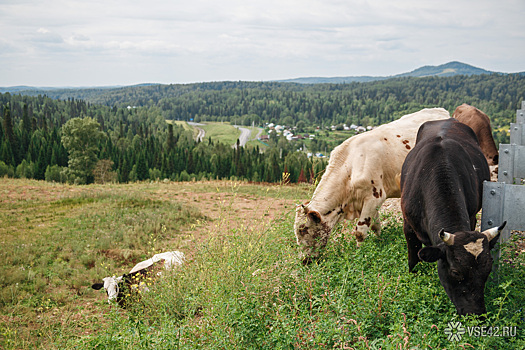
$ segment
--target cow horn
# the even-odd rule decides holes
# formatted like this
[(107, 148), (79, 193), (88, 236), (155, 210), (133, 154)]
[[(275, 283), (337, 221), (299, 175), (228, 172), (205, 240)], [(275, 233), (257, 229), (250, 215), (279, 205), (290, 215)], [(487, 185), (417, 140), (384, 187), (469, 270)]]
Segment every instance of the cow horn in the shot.
[(486, 235), (488, 239), (489, 242), (493, 239), (497, 237), (499, 233), (503, 230), (506, 225), (507, 222), (505, 221), (498, 227), (494, 227), (490, 229), (488, 229), (482, 232), (482, 234)]
[(454, 244), (454, 238), (455, 238), (454, 234), (451, 234), (447, 232), (442, 228), (440, 232), (439, 231), (439, 235), (441, 239), (445, 244), (449, 246)]

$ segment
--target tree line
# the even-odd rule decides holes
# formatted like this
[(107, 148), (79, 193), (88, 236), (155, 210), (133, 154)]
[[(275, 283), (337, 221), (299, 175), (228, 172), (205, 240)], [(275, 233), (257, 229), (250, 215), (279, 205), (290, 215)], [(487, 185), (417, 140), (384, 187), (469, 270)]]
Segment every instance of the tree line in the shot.
[[(210, 139), (200, 142), (194, 141), (191, 133), (176, 125), (166, 123), (166, 120), (220, 121), (246, 125), (273, 123), (294, 127), (299, 131), (342, 124), (379, 125), (426, 107), (445, 107), (450, 113), (460, 104), (467, 103), (479, 108), (491, 117), (496, 142), (509, 142), (506, 130), (525, 95), (525, 76), (518, 74), (493, 74), (465, 76), (413, 78), (398, 78), (366, 83), (334, 84), (304, 84), (265, 82), (223, 82), (169, 85), (151, 85), (109, 89), (86, 89), (52, 90), (45, 93), (0, 94), (1, 121), (0, 126), (0, 175), (83, 183), (110, 181), (124, 182), (148, 179), (167, 178), (173, 180), (231, 178), (271, 182), (282, 181), (283, 173), (290, 173), (289, 182), (310, 181), (324, 168), (325, 162), (312, 160), (281, 138), (272, 137), (264, 153), (258, 148), (233, 148)], [(75, 139), (84, 127), (93, 146), (75, 149)], [(326, 140), (320, 139), (311, 143), (315, 148), (326, 149)], [(90, 154), (81, 153), (89, 148)]]

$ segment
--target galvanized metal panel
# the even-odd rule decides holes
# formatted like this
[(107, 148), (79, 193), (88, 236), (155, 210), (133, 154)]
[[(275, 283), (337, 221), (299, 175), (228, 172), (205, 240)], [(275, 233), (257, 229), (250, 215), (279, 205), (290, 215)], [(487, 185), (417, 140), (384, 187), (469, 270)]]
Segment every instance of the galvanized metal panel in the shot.
[(499, 153), (499, 158), (498, 181), (507, 183), (508, 184), (514, 184), (516, 179), (525, 179), (525, 146), (512, 144), (500, 144)]
[(525, 124), (511, 123), (510, 134), (510, 143), (512, 144), (521, 145), (525, 145)]
[(481, 223), (481, 231), (485, 230), (501, 224), (503, 216), (505, 197), (505, 183), (499, 182), (493, 182), (485, 181), (483, 188), (482, 216)]
[[(499, 182), (491, 182), (485, 181), (483, 188), (482, 218), (481, 221), (481, 232), (502, 224), (506, 216), (504, 212), (505, 206), (505, 183)], [(500, 249), (494, 249), (491, 253), (495, 261), (499, 260), (501, 253)], [(507, 229), (507, 224), (501, 235), (499, 243), (505, 242), (503, 235), (508, 239), (509, 232), (505, 232)], [(493, 265), (493, 272), (497, 271), (496, 266), (498, 265)]]
[[(509, 233), (512, 229), (513, 230), (525, 231), (525, 185), (505, 185), (505, 196), (503, 214), (502, 220), (507, 220), (507, 226), (505, 232)], [(506, 241), (508, 239), (508, 235), (506, 236), (502, 236), (503, 241)]]
[(498, 182), (513, 183), (513, 154), (511, 154), (512, 147), (508, 144), (499, 144), (499, 155), (498, 178)]
[[(519, 145), (514, 145), (514, 175), (513, 173), (514, 178), (521, 179), (525, 179), (525, 146)], [(518, 183), (519, 185), (519, 180)]]
[[(516, 112), (516, 123), (511, 123), (511, 144), (500, 144), (499, 151), (499, 161), (498, 182), (485, 182), (483, 188), (483, 197), (481, 227), (482, 231), (500, 225), (507, 220), (507, 224), (501, 235), (500, 242), (505, 242), (509, 239), (511, 230), (525, 231), (525, 185), (514, 185), (515, 179), (525, 179), (525, 101), (522, 101), (522, 108)], [(491, 252), (497, 260), (501, 254), (500, 250)]]
[(517, 110), (516, 115), (516, 123), (523, 124), (525, 124), (525, 108), (520, 109), (522, 110)]
[[(507, 223), (500, 235), (499, 242), (503, 243), (509, 240), (511, 231), (516, 230), (521, 231), (525, 231), (525, 185), (513, 185), (496, 182), (485, 182), (483, 190), (483, 201), (481, 225), (481, 230), (483, 231), (493, 227), (501, 225), (505, 220)], [(500, 249), (492, 251), (493, 258), (497, 260), (501, 255)]]

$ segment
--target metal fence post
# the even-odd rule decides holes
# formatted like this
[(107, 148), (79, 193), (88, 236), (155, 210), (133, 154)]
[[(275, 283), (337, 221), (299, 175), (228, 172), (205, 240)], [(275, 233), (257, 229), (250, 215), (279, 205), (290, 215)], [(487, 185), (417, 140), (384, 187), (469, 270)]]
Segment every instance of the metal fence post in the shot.
[(512, 144), (521, 145), (525, 145), (525, 124), (519, 123), (511, 123), (510, 134), (510, 143)]
[[(483, 188), (483, 195), (481, 229), (483, 231), (490, 228), (501, 225), (503, 221), (507, 221), (507, 225), (500, 235), (499, 242), (503, 243), (509, 240), (511, 230), (525, 230), (525, 186), (521, 185), (523, 179), (525, 179), (525, 101), (522, 101), (522, 108), (516, 111), (516, 123), (511, 123), (510, 136), (511, 144), (499, 144), (499, 159), (498, 182), (485, 182)], [(501, 249), (491, 252), (495, 260), (501, 258)], [(517, 185), (513, 185), (518, 178)], [(493, 271), (497, 271), (495, 266)]]

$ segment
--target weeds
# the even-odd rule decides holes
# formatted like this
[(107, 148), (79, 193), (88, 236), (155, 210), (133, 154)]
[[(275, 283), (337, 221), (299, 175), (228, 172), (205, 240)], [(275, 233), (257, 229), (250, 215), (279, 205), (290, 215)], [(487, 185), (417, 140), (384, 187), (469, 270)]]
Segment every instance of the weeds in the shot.
[[(62, 244), (41, 247), (44, 257), (41, 262), (35, 252), (33, 264), (21, 264), (26, 270), (10, 270), (10, 282), (19, 281), (18, 289), (1, 288), (6, 300), (3, 317), (14, 319), (20, 314), (48, 316), (56, 310), (68, 310), (71, 320), (88, 310), (92, 316), (85, 316), (77, 326), (87, 321), (88, 334), (77, 333), (62, 322), (47, 321), (30, 326), (32, 334), (21, 336), (11, 322), (3, 322), (0, 328), (4, 348), (14, 348), (37, 344), (50, 348), (71, 349), (303, 349), (333, 348), (346, 349), (482, 348), (515, 349), (525, 347), (525, 318), (523, 313), (525, 294), (523, 254), (516, 255), (511, 245), (507, 247), (500, 268), (500, 279), (486, 284), (487, 319), (483, 322), (477, 317), (459, 317), (439, 281), (435, 264), (420, 264), (413, 274), (408, 273), (406, 246), (399, 217), (389, 215), (382, 217), (383, 229), (380, 238), (371, 234), (358, 249), (351, 233), (352, 223), (339, 225), (333, 233), (321, 259), (307, 268), (301, 264), (293, 231), (293, 204), (277, 215), (262, 203), (246, 210), (235, 204), (247, 196), (262, 198), (294, 198), (288, 186), (268, 187), (263, 190), (237, 183), (202, 183), (198, 191), (210, 190), (215, 202), (220, 201), (219, 217), (206, 216), (166, 199), (173, 189), (155, 188), (131, 194), (111, 193), (82, 203), (83, 217), (65, 214), (55, 225)], [(85, 299), (89, 296), (81, 282), (75, 298), (55, 292), (46, 297), (35, 287), (38, 279), (46, 280), (45, 289), (68, 276), (67, 284), (77, 276), (71, 266), (82, 270), (88, 280), (115, 273), (148, 252), (164, 248), (158, 243), (180, 235), (182, 246), (189, 235), (185, 232), (206, 230), (205, 239), (195, 241), (191, 257), (184, 266), (166, 274), (126, 311), (109, 304), (104, 298), (88, 299), (94, 304), (92, 309), (77, 309), (70, 307), (75, 301)], [(510, 337), (478, 337), (465, 334), (459, 342), (448, 341), (445, 331), (451, 321), (460, 322), (466, 327), (486, 326), (517, 326), (517, 335)], [(184, 212), (178, 218), (171, 212)], [(31, 251), (30, 245), (18, 251)], [(310, 191), (298, 186), (295, 191)], [(173, 226), (176, 219), (182, 226)], [(273, 215), (271, 222), (265, 214)], [(118, 241), (118, 250), (112, 243)]]
[[(399, 220), (390, 217), (384, 218), (388, 223), (379, 239), (371, 235), (358, 250), (354, 239), (348, 235), (351, 227), (340, 225), (334, 233), (321, 261), (309, 267), (303, 267), (299, 260), (293, 236), (293, 210), (289, 210), (280, 218), (255, 230), (251, 227), (223, 230), (228, 226), (222, 221), (214, 227), (209, 240), (204, 243), (192, 262), (158, 284), (154, 292), (145, 297), (146, 303), (135, 311), (144, 322), (144, 329), (156, 330), (148, 333), (155, 348), (161, 348), (206, 349), (220, 348), (235, 349), (285, 349), (290, 348), (389, 349), (438, 348), (462, 349), (471, 347), (509, 349), (522, 347), (525, 343), (523, 332), (524, 321), (515, 316), (519, 306), (509, 302), (518, 296), (505, 275), (501, 277), (506, 284), (488, 286), (494, 289), (487, 297), (488, 323), (495, 325), (516, 325), (521, 330), (512, 338), (465, 337), (459, 342), (449, 342), (444, 331), (450, 321), (459, 321), (468, 326), (479, 325), (481, 321), (474, 317), (459, 317), (439, 282), (435, 265), (422, 263), (415, 274), (408, 274), (405, 243)], [(84, 341), (102, 344), (116, 332), (122, 333), (121, 320), (113, 324), (118, 330), (88, 338)]]

